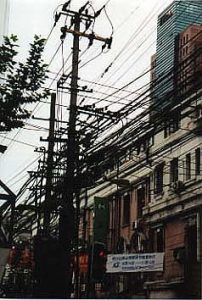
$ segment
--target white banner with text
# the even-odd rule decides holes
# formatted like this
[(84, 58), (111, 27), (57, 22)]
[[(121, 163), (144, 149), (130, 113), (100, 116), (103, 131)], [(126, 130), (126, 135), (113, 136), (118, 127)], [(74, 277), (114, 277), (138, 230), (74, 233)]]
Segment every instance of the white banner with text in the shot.
[(106, 270), (107, 273), (116, 273), (135, 272), (146, 272), (159, 271), (163, 271), (163, 265), (164, 253), (134, 253), (132, 254), (111, 254), (107, 255), (107, 259)]

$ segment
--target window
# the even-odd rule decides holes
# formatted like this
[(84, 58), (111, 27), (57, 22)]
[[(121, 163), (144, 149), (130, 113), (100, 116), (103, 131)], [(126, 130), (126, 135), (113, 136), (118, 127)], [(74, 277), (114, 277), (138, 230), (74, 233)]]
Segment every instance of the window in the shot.
[(198, 260), (197, 259), (197, 230), (196, 223), (195, 225), (189, 226), (187, 231), (188, 235), (189, 253), (189, 258), (194, 261)]
[(186, 55), (188, 54), (188, 47), (187, 45), (185, 49)]
[(179, 112), (173, 112), (173, 116), (172, 117), (171, 115), (169, 120), (166, 120), (164, 127), (164, 136), (165, 138), (169, 136), (173, 133), (177, 131), (180, 127), (180, 116)]
[(179, 128), (179, 124), (180, 120), (179, 117), (179, 113), (175, 113), (172, 119), (171, 120), (170, 129), (170, 133), (172, 133), (176, 132)]
[(171, 10), (167, 12), (160, 18), (160, 26), (162, 26), (173, 14)]
[(178, 181), (178, 158), (174, 158), (170, 163), (170, 183)]
[(189, 152), (186, 156), (186, 158), (185, 165), (186, 163), (185, 169), (186, 167), (185, 172), (185, 176), (186, 180), (189, 180), (191, 177), (191, 156)]
[(124, 196), (123, 199), (123, 214), (122, 225), (126, 225), (130, 223), (130, 194), (128, 194)]
[(188, 34), (186, 34), (186, 42), (188, 42)]
[(195, 151), (195, 173), (196, 177), (198, 175), (200, 175), (201, 171), (200, 172), (201, 166), (201, 152), (200, 148), (197, 148)]
[(154, 172), (154, 193), (157, 194), (162, 192), (163, 190), (163, 175), (164, 163), (159, 164), (155, 169)]
[(140, 187), (142, 188), (138, 188), (137, 191), (137, 218), (141, 218), (142, 216), (142, 210), (145, 205), (146, 192), (145, 187)]
[(195, 215), (196, 216), (189, 217), (187, 221), (186, 228), (186, 233), (185, 238), (187, 251), (188, 257), (188, 261), (195, 262), (197, 261), (198, 257), (199, 247), (197, 229), (197, 216)]
[(144, 182), (145, 192), (145, 203), (144, 205), (148, 204), (150, 202), (151, 198), (150, 183), (150, 179), (152, 179), (148, 176), (149, 177), (145, 178), (145, 184)]
[(202, 106), (201, 105), (197, 105), (199, 106), (196, 106), (195, 114), (196, 118), (200, 118), (202, 115)]
[(154, 134), (152, 134), (149, 141), (149, 145), (152, 146), (153, 146), (155, 142), (155, 138)]
[(115, 168), (115, 164), (112, 160), (109, 166), (109, 170), (110, 172), (114, 171), (116, 167)]
[(153, 248), (154, 252), (164, 252), (165, 244), (164, 232), (164, 228), (161, 226), (162, 227), (155, 228), (153, 232)]

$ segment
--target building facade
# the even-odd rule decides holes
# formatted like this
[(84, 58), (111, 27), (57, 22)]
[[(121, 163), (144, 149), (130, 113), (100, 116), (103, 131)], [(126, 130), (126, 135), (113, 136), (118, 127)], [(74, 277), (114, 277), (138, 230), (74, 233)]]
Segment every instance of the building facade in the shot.
[[(180, 109), (178, 105), (169, 112), (169, 116), (175, 114), (177, 110), (180, 115), (178, 130), (165, 134), (167, 127), (159, 123), (158, 130), (145, 133), (141, 138), (141, 143), (149, 137), (153, 140), (149, 148), (149, 162), (147, 148), (141, 147), (141, 151), (134, 149), (129, 159), (123, 159), (119, 169), (120, 182), (113, 183), (113, 179), (117, 177), (117, 170), (106, 173), (107, 181), (103, 181), (96, 187), (88, 191), (89, 204), (88, 215), (91, 211), (91, 218), (87, 217), (87, 228), (93, 227), (92, 218), (94, 213), (93, 204), (95, 197), (100, 197), (109, 203), (109, 209), (107, 247), (109, 253), (164, 253), (164, 268), (162, 272), (108, 274), (107, 279), (112, 290), (110, 295), (124, 295), (124, 297), (137, 298), (145, 297), (154, 298), (201, 298), (202, 244), (201, 228), (202, 224), (202, 193), (201, 189), (202, 175), (202, 128), (201, 118), (198, 114), (198, 107), (202, 105), (202, 90), (198, 90), (192, 97), (187, 98)], [(96, 235), (91, 231), (91, 242), (96, 240)], [(106, 291), (109, 293), (109, 286)], [(125, 184), (122, 183), (125, 178)]]
[(172, 99), (175, 86), (175, 77), (177, 61), (177, 52), (181, 50), (178, 46), (179, 34), (186, 29), (188, 25), (193, 24), (202, 24), (202, 17), (201, 13), (202, 7), (202, 1), (174, 1), (158, 16), (157, 29), (157, 37), (156, 60), (156, 79), (155, 96), (156, 96), (154, 100), (158, 109), (158, 103), (167, 105)]
[[(109, 213), (108, 220), (108, 229), (106, 235), (106, 244), (108, 253), (115, 254), (148, 253), (164, 253), (164, 266), (162, 271), (106, 274), (106, 280), (99, 283), (99, 291), (103, 292), (105, 297), (142, 298), (186, 298), (197, 299), (201, 298), (202, 268), (202, 194), (201, 186), (202, 178), (202, 117), (201, 44), (202, 1), (175, 1), (159, 15), (157, 33), (157, 52), (151, 59), (150, 87), (151, 91), (151, 105), (149, 115), (148, 126), (137, 132), (138, 123), (131, 130), (133, 137), (131, 145), (126, 149), (125, 154), (114, 154), (115, 159), (110, 161), (110, 166), (98, 180), (93, 188), (89, 188), (87, 194), (88, 204), (84, 218), (83, 209), (81, 215), (82, 224), (86, 223), (85, 240), (92, 244), (97, 241), (95, 203), (95, 199), (100, 198), (108, 204)], [(105, 224), (100, 223), (100, 228), (106, 228), (106, 219), (103, 218)]]
[(178, 59), (177, 85), (178, 90), (180, 95), (186, 94), (195, 87), (197, 90), (197, 86), (200, 86), (201, 82), (202, 66), (202, 25), (189, 25), (184, 31), (180, 33), (179, 38), (179, 42), (178, 46), (179, 50), (177, 59)]

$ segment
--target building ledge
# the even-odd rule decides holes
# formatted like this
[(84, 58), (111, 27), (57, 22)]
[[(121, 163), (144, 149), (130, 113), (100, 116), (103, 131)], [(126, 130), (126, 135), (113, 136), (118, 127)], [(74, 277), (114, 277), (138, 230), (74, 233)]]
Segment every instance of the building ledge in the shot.
[(146, 283), (144, 285), (147, 290), (161, 290), (169, 289), (174, 286), (179, 286), (183, 284), (184, 284), (184, 277), (178, 277), (180, 278), (176, 278), (170, 281), (160, 280), (144, 282)]
[(201, 181), (200, 179), (195, 185), (195, 189), (186, 190), (186, 195), (185, 193), (182, 195), (174, 197), (167, 197), (167, 199), (164, 199), (160, 200), (162, 201), (149, 203), (148, 205), (143, 208), (143, 216), (148, 217), (151, 221), (154, 219), (159, 219), (166, 218), (169, 216), (177, 214), (180, 212), (182, 213), (186, 211), (194, 208), (198, 208), (201, 204), (200, 203), (200, 199), (199, 195), (194, 194), (198, 187), (200, 187)]

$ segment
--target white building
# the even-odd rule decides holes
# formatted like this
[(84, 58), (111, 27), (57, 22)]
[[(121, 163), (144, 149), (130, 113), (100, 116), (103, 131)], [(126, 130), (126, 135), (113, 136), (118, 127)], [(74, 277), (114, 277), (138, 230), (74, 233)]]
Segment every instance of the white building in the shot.
[[(122, 164), (119, 168), (119, 178), (127, 180), (130, 184), (118, 190), (114, 180), (118, 177), (116, 170), (107, 174), (108, 180), (99, 184), (95, 188), (88, 191), (89, 205), (92, 205), (94, 197), (104, 197), (109, 204), (108, 250), (113, 253), (119, 251), (117, 245), (121, 239), (125, 241), (121, 252), (164, 252), (164, 271), (151, 274), (143, 274), (139, 277), (123, 274), (116, 281), (123, 281), (119, 288), (119, 292), (126, 290), (130, 292), (131, 297), (137, 292), (132, 289), (132, 283), (138, 282), (139, 288), (142, 283), (142, 292), (147, 291), (148, 298), (200, 298), (201, 294), (202, 244), (201, 232), (202, 220), (202, 192), (201, 188), (202, 172), (202, 91), (198, 90), (185, 99), (180, 101), (152, 124), (152, 122), (148, 131), (143, 132), (142, 136), (134, 134), (133, 145), (136, 145), (127, 160), (122, 160)], [(144, 233), (144, 238), (142, 245), (138, 244), (140, 239), (134, 239), (134, 234)]]

